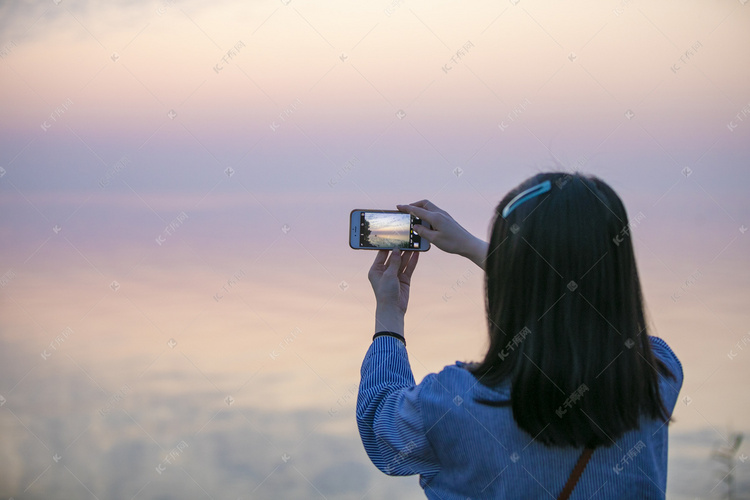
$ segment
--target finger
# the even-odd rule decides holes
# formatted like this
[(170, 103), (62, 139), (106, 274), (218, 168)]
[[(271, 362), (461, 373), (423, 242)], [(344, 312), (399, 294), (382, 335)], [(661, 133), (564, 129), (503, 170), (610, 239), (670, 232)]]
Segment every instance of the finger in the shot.
[(426, 199), (411, 203), (412, 206), (415, 206), (423, 208), (430, 210), (433, 210), (437, 208), (433, 203)]
[(433, 212), (438, 212), (445, 213), (445, 211), (440, 208), (429, 200), (426, 199), (411, 203), (411, 205), (423, 208)]
[(381, 249), (378, 252), (375, 259), (374, 264), (380, 265), (384, 265), (386, 261), (390, 251)]
[(399, 210), (410, 214), (416, 216), (432, 225), (434, 220), (433, 213), (426, 209), (422, 208), (412, 205), (396, 205)]
[(431, 242), (433, 238), (438, 232), (423, 225), (423, 226), (417, 229), (415, 229), (415, 233)]
[(403, 273), (411, 258), (413, 251), (404, 251), (401, 256), (401, 260), (398, 271), (399, 275)]
[(390, 255), (388, 259), (387, 266), (384, 274), (397, 275), (401, 265), (401, 255), (399, 249), (394, 249), (390, 251)]
[(411, 253), (410, 257), (406, 263), (405, 262), (404, 268), (402, 272), (406, 277), (410, 278), (412, 275), (419, 259), (420, 252), (416, 251), (412, 251), (408, 253)]
[(370, 275), (374, 272), (382, 270), (389, 253), (388, 250), (379, 250), (372, 265), (370, 269)]

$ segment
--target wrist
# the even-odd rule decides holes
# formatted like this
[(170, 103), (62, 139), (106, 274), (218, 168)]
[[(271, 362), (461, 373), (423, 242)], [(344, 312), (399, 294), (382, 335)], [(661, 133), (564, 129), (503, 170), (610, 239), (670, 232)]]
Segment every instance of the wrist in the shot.
[(381, 331), (375, 333), (372, 340), (374, 341), (376, 338), (386, 336), (392, 337), (397, 339), (401, 341), (404, 347), (405, 345), (406, 347), (406, 341), (403, 335), (392, 332), (386, 331)]
[(485, 269), (485, 264), (488, 248), (488, 243), (472, 235), (470, 240), (466, 246), (462, 255), (470, 260), (483, 269)]
[(378, 306), (376, 309), (376, 318), (375, 330), (376, 332), (385, 331), (393, 332), (404, 336), (404, 313), (392, 307)]

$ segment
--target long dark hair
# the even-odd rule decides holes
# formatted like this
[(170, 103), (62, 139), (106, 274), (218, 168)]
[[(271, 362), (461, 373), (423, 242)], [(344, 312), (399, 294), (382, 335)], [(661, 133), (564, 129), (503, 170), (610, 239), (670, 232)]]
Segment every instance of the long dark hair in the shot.
[[(556, 446), (609, 446), (628, 430), (638, 429), (641, 416), (668, 421), (669, 415), (659, 395), (658, 372), (672, 377), (665, 365), (654, 358), (650, 345), (627, 213), (619, 197), (606, 183), (593, 176), (555, 172), (535, 175), (507, 194), (497, 206), (486, 263), (485, 294), (490, 343), (485, 359), (469, 368), (483, 384), (491, 387), (510, 381), (512, 414), (519, 427), (544, 444)], [(542, 184), (548, 190), (512, 204), (512, 211), (503, 215), (503, 209), (524, 191)]]

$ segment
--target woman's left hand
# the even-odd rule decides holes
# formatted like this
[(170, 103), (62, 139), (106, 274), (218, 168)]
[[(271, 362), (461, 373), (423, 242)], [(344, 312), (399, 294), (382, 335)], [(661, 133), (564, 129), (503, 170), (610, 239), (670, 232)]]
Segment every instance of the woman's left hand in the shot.
[(395, 249), (391, 251), (385, 250), (379, 251), (369, 272), (368, 277), (374, 291), (377, 303), (376, 316), (376, 331), (389, 331), (404, 335), (404, 317), (408, 304), (411, 277), (418, 262), (419, 252), (415, 251), (400, 251)]

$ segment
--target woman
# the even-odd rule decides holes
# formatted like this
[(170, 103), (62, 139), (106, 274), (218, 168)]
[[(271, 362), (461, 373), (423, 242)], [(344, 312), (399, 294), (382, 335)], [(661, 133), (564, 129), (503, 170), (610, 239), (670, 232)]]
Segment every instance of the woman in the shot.
[(427, 201), (397, 207), (431, 224), (419, 232), (441, 250), (467, 257), (486, 271), (485, 294), (490, 347), (480, 363), (455, 363), (415, 384), (405, 347), (404, 326), (411, 277), (420, 253), (380, 250), (368, 274), (376, 297), (376, 334), (362, 364), (357, 413), (359, 432), (368, 455), (379, 469), (389, 475), (418, 475), (428, 499), (498, 498), (665, 498), (668, 425), (683, 379), (682, 366), (665, 341), (647, 334), (640, 286), (625, 208), (616, 193), (600, 179), (579, 174), (541, 173), (525, 181), (499, 201), (488, 244), (471, 235), (446, 213)]

